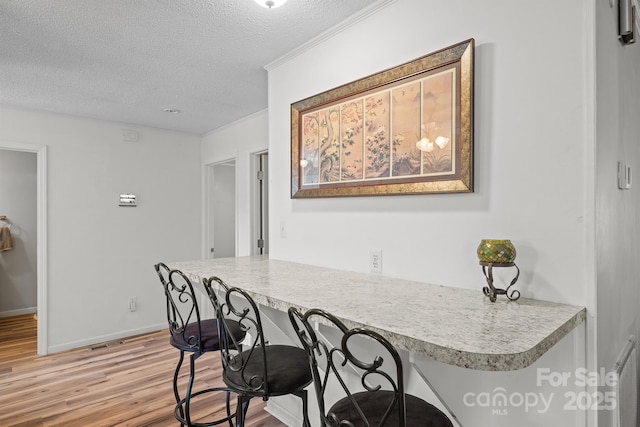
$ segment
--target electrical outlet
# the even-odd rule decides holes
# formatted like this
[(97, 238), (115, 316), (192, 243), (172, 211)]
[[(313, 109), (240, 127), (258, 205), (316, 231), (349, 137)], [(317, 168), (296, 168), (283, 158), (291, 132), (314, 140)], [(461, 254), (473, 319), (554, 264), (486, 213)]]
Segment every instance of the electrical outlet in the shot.
[(382, 250), (378, 249), (371, 249), (369, 252), (369, 271), (372, 273), (382, 273)]
[(632, 170), (630, 166), (623, 162), (618, 162), (618, 188), (624, 190), (630, 190), (632, 183)]
[(135, 312), (137, 309), (137, 297), (133, 296), (134, 297), (129, 297), (129, 309), (131, 312)]

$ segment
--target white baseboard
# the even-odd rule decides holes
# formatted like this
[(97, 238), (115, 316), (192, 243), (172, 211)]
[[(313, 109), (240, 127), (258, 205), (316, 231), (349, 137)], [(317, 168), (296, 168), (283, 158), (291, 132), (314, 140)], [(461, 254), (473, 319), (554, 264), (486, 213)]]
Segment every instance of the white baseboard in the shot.
[(32, 314), (37, 313), (37, 307), (27, 307), (29, 308), (25, 308), (16, 310), (12, 310), (0, 312), (0, 318), (3, 318), (16, 316), (28, 314)]
[(48, 348), (48, 354), (64, 351), (99, 343), (121, 339), (137, 335), (158, 331), (167, 328), (166, 322), (160, 324), (148, 326), (143, 328), (133, 329), (116, 333), (94, 337), (88, 339), (50, 346)]
[[(289, 426), (295, 426), (302, 425), (302, 419), (292, 413), (283, 405), (277, 402), (278, 398), (272, 398), (267, 401), (267, 405), (265, 407), (265, 411), (266, 411), (286, 425)], [(315, 402), (310, 402), (311, 404)]]

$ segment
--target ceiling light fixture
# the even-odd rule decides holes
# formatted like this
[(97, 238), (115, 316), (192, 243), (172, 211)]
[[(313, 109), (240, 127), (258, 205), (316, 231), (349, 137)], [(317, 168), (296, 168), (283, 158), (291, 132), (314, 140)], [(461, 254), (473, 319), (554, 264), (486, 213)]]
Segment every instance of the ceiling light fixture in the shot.
[(255, 0), (256, 3), (263, 7), (271, 9), (272, 8), (276, 8), (284, 4), (287, 0)]
[(177, 114), (181, 113), (181, 110), (177, 109), (166, 108), (162, 110), (162, 111), (166, 113)]

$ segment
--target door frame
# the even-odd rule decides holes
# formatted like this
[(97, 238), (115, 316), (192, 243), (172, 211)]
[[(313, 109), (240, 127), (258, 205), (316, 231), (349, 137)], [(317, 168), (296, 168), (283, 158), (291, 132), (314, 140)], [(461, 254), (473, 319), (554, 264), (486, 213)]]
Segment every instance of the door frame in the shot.
[(37, 184), (37, 277), (37, 354), (43, 356), (48, 354), (48, 308), (47, 304), (48, 298), (48, 266), (47, 239), (48, 235), (47, 216), (47, 145), (42, 145), (0, 140), (0, 149), (12, 151), (30, 152), (37, 154), (37, 164), (36, 168)]

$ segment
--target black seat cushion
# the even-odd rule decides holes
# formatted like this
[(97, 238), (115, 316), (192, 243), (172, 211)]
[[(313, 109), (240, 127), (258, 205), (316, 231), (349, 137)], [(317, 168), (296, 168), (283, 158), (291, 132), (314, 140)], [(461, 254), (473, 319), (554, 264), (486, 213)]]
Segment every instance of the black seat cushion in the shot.
[[(218, 333), (218, 323), (217, 319), (208, 319), (201, 321), (201, 328), (203, 351), (215, 351), (220, 349), (220, 341)], [(174, 333), (170, 338), (171, 345), (179, 349), (192, 352), (198, 349), (193, 347), (196, 344), (195, 339), (191, 342), (186, 342), (192, 337), (197, 336), (197, 322), (187, 324), (184, 334), (178, 332)], [(230, 332), (235, 338), (237, 342), (242, 341), (246, 333), (241, 329), (239, 323), (234, 321), (228, 321), (227, 325)]]
[(266, 351), (267, 364), (268, 368), (267, 377), (269, 395), (283, 395), (302, 389), (312, 382), (312, 377), (309, 365), (309, 361), (306, 351), (298, 347), (283, 345), (269, 345), (265, 347), (257, 347), (253, 350), (245, 350), (242, 354), (235, 357), (231, 364), (233, 366), (240, 365), (240, 357), (249, 357), (244, 373), (227, 368), (224, 372), (223, 378), (228, 387), (238, 391), (243, 391), (249, 394), (262, 395), (261, 391), (254, 393), (247, 387), (245, 380), (255, 377), (261, 378), (263, 374), (262, 351)]
[[(405, 395), (407, 419), (406, 427), (453, 427), (452, 423), (442, 411), (425, 401), (409, 394)], [(371, 425), (378, 425), (393, 398), (393, 392), (381, 390), (373, 392), (362, 392), (352, 395), (368, 419)], [(345, 397), (334, 404), (327, 414), (334, 414), (339, 421), (348, 420), (356, 427), (363, 427), (367, 425), (361, 419), (357, 411), (349, 399)], [(399, 426), (397, 403), (384, 426), (389, 427)]]

